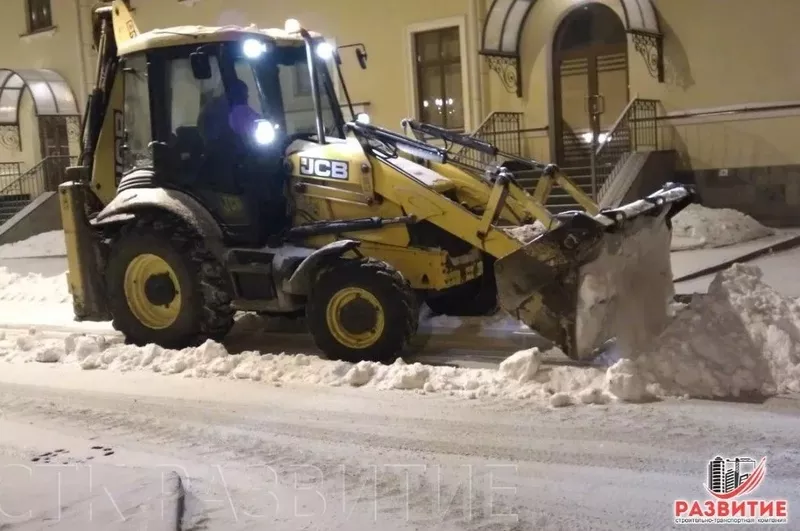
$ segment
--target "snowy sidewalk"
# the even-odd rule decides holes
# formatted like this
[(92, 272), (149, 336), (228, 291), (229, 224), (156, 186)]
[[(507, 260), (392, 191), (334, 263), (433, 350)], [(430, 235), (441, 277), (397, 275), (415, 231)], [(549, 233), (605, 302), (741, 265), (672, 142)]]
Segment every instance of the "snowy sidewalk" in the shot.
[(673, 278), (677, 279), (764, 249), (800, 236), (800, 229), (783, 229), (776, 230), (775, 234), (754, 240), (717, 248), (703, 248), (671, 252), (671, 259)]
[[(131, 466), (122, 462), (114, 450), (81, 438), (68, 436), (22, 423), (0, 419), (0, 443), (4, 448), (4, 455), (0, 456), (0, 529), (11, 528), (22, 531), (52, 529), (60, 531), (174, 531), (180, 528), (179, 524), (183, 511), (184, 493), (182, 476), (169, 467)], [(54, 444), (54, 440), (60, 446), (42, 450), (43, 445)]]
[[(747, 263), (761, 269), (764, 281), (785, 296), (792, 297), (800, 297), (800, 258), (800, 248), (790, 250), (762, 256)], [(681, 282), (675, 284), (676, 293), (682, 294), (703, 293), (707, 292), (711, 283), (716, 275), (710, 274), (704, 276)]]

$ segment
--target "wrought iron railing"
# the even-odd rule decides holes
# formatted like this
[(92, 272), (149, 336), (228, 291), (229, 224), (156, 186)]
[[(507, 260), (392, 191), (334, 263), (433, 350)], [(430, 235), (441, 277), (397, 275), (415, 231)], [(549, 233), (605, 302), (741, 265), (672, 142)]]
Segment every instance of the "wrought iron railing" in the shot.
[(20, 175), (14, 180), (0, 189), (0, 196), (17, 196), (32, 200), (46, 192), (55, 192), (60, 184), (65, 180), (66, 168), (77, 163), (77, 156), (48, 156)]
[(17, 162), (5, 162), (0, 164), (0, 188), (4, 187), (16, 180), (22, 174), (21, 163)]
[[(522, 156), (522, 113), (512, 112), (492, 112), (470, 136), (479, 140), (491, 143), (501, 152), (510, 154), (518, 157)], [(495, 162), (490, 156), (468, 147), (459, 147), (458, 151), (452, 154), (453, 160), (467, 166), (480, 170)]]
[(630, 101), (595, 152), (595, 166), (593, 179), (598, 190), (596, 200), (601, 200), (612, 184), (631, 154), (638, 151), (658, 149), (658, 100), (636, 98)]
[(21, 162), (4, 162), (0, 164), (0, 176), (9, 176), (16, 175), (18, 178), (21, 173)]
[[(592, 161), (592, 143), (570, 129), (567, 124), (562, 124), (563, 143), (560, 154), (567, 166), (581, 175), (586, 189), (598, 202), (632, 153), (645, 149), (658, 149), (658, 100), (634, 98), (630, 101), (612, 127), (605, 133), (601, 133), (597, 139), (598, 144)], [(453, 162), (480, 172), (490, 166), (502, 163), (513, 173), (524, 187), (533, 188), (542, 171), (526, 164), (521, 159), (526, 159), (525, 148), (532, 135), (539, 135), (548, 128), (522, 129), (522, 112), (496, 112), (491, 113), (470, 136), (498, 147), (497, 157), (467, 146), (451, 146), (450, 153)], [(428, 141), (425, 135), (415, 132), (418, 139)]]

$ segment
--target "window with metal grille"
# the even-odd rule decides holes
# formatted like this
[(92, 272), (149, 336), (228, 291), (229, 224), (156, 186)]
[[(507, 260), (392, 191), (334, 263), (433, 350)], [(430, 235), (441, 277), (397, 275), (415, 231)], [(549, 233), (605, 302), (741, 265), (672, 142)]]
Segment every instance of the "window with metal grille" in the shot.
[(459, 26), (420, 32), (414, 35), (414, 47), (417, 89), (417, 103), (418, 117), (422, 121), (450, 129), (462, 130), (464, 126), (463, 76), (461, 58), (461, 43)]
[(53, 26), (51, 7), (51, 0), (27, 0), (27, 8), (28, 30), (30, 32), (34, 32), (43, 30)]

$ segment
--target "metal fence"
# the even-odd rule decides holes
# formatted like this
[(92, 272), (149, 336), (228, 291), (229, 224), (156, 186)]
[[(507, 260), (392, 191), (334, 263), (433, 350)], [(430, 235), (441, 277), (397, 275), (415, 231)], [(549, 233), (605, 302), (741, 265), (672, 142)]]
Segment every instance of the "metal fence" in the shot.
[(658, 100), (640, 99), (636, 98), (630, 102), (606, 136), (596, 151), (592, 174), (592, 181), (595, 199), (599, 199), (611, 185), (617, 173), (631, 154), (637, 151), (658, 149), (658, 104)]
[(0, 190), (0, 196), (14, 196), (25, 197), (32, 200), (44, 193), (50, 191), (54, 192), (64, 180), (66, 175), (66, 168), (77, 163), (77, 156), (51, 156), (44, 159), (28, 170), (6, 184)]
[(19, 178), (22, 173), (21, 168), (21, 163), (17, 162), (5, 162), (0, 164), (0, 189), (4, 188)]

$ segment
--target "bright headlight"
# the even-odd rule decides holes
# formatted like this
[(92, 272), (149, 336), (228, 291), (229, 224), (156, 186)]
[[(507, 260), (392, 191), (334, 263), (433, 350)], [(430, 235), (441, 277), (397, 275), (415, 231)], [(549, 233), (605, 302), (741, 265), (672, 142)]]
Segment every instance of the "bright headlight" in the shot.
[(324, 60), (328, 60), (332, 58), (334, 54), (334, 46), (327, 42), (320, 42), (316, 48), (316, 52), (319, 57)]
[(267, 46), (265, 42), (255, 39), (250, 38), (244, 41), (242, 49), (245, 56), (250, 59), (254, 59), (259, 57), (267, 51)]
[(260, 120), (256, 122), (255, 133), (254, 131), (255, 141), (260, 145), (266, 145), (272, 143), (276, 137), (276, 126), (268, 120)]

